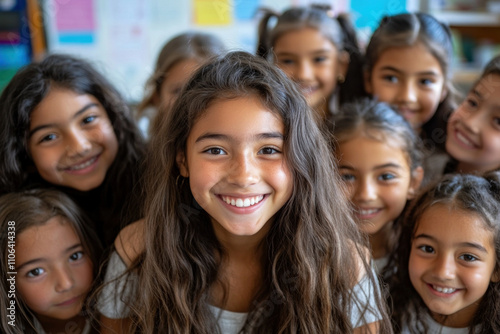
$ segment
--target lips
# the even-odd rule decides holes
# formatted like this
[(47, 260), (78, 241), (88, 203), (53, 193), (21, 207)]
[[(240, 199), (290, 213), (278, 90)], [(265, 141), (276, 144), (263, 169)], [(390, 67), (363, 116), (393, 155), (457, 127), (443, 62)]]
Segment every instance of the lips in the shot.
[(356, 212), (356, 213), (360, 219), (368, 219), (372, 218), (378, 214), (381, 210), (380, 208), (358, 208)]
[(82, 296), (80, 295), (75, 297), (74, 297), (67, 300), (61, 303), (55, 305), (61, 307), (68, 306), (72, 305), (80, 300)]
[(454, 130), (454, 135), (455, 139), (459, 145), (465, 148), (474, 149), (478, 148), (478, 146), (471, 138), (461, 131), (457, 129)]
[(239, 197), (221, 196), (221, 199), (226, 203), (232, 206), (234, 206), (240, 208), (245, 207), (249, 207), (259, 203), (264, 197), (264, 195), (259, 195), (255, 196), (242, 198)]
[(96, 163), (100, 156), (100, 154), (98, 154), (91, 157), (66, 167), (63, 167), (62, 170), (69, 172), (76, 173), (84, 171)]

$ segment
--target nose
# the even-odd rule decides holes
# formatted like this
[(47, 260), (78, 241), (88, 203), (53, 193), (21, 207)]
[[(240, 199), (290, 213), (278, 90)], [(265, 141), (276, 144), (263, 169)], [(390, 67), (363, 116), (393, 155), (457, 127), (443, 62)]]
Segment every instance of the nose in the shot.
[(74, 284), (74, 280), (72, 275), (68, 268), (57, 268), (54, 272), (55, 284), (55, 288), (56, 292), (64, 292), (69, 290), (72, 288)]
[(314, 80), (314, 69), (312, 64), (308, 61), (300, 61), (298, 65), (297, 72), (296, 70), (295, 77), (296, 77), (298, 81), (309, 81)]
[(255, 159), (250, 152), (243, 152), (236, 155), (231, 161), (229, 166), (227, 179), (229, 183), (243, 188), (253, 184), (257, 183), (259, 179), (259, 172), (257, 162), (256, 164)]
[(440, 280), (449, 280), (454, 279), (455, 275), (455, 271), (456, 267), (453, 255), (443, 254), (438, 256), (434, 262), (433, 270), (434, 276)]
[(86, 133), (78, 129), (75, 129), (70, 131), (67, 135), (66, 144), (67, 142), (67, 149), (70, 154), (76, 156), (83, 155), (91, 149), (91, 143)]
[(410, 80), (403, 82), (401, 87), (399, 91), (399, 99), (403, 102), (416, 102), (417, 100), (417, 88), (414, 83)]
[(361, 178), (359, 182), (355, 185), (356, 189), (356, 194), (355, 192), (356, 199), (360, 201), (367, 202), (374, 200), (377, 198), (377, 187), (373, 180), (369, 178)]

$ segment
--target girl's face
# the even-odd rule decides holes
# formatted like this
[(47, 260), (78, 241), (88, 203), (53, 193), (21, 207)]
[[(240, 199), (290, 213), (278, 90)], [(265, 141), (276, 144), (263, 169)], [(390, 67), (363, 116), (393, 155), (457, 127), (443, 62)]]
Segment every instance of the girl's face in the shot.
[(486, 172), (500, 167), (500, 75), (490, 74), (481, 79), (477, 85), (470, 91), (466, 99), (450, 117), (447, 127), (446, 149), (449, 154), (459, 161), (459, 168), (464, 172)]
[(30, 227), (17, 235), (16, 252), (17, 277), (16, 282), (19, 294), (27, 305), (37, 316), (62, 320), (71, 319), (79, 314), (93, 280), (93, 268), (91, 260), (85, 252), (78, 236), (69, 221), (59, 216), (50, 219), (42, 225)]
[(168, 106), (169, 110), (178, 97), (180, 92), (191, 76), (199, 66), (200, 62), (195, 59), (186, 59), (178, 62), (168, 70), (165, 74), (165, 78), (162, 83), (160, 87), (160, 93), (159, 98), (156, 102), (157, 106), (164, 105)]
[(346, 182), (350, 199), (355, 207), (358, 220), (363, 231), (370, 234), (376, 234), (388, 223), (392, 221), (400, 215), (408, 199), (412, 198), (421, 183), (422, 175), (421, 166), (412, 174), (405, 152), (398, 145), (389, 145), (390, 139), (386, 139), (382, 141), (369, 138), (362, 133), (358, 133), (348, 140), (339, 144), (339, 168), (342, 178)]
[[(437, 321), (451, 327), (468, 327), (490, 282), (498, 280), (498, 275), (494, 272), (497, 260), (493, 240), (493, 233), (487, 230), (481, 217), (477, 214), (440, 204), (435, 204), (426, 210), (418, 221), (412, 242), (409, 263), (409, 273), (412, 284)], [(445, 323), (443, 323), (444, 315), (448, 316)]]
[(41, 177), (52, 184), (64, 186), (83, 191), (87, 191), (99, 187), (104, 180), (107, 172), (114, 160), (118, 150), (118, 142), (112, 126), (105, 110), (96, 98), (87, 94), (79, 94), (67, 89), (52, 88), (49, 93), (38, 105), (30, 115), (30, 130), (28, 142), (29, 153)]
[(292, 175), (288, 167), (283, 153), (284, 139), (284, 125), (280, 118), (266, 109), (255, 95), (232, 99), (214, 101), (194, 125), (188, 137), (185, 154), (179, 153), (177, 159), (182, 176), (189, 178), (192, 194), (201, 207), (211, 216), (215, 232), (219, 240), (227, 240), (231, 238), (243, 236), (256, 236), (261, 238), (267, 231), (266, 224), (291, 196), (293, 185)]
[(291, 78), (299, 84), (302, 92), (306, 98), (309, 105), (317, 110), (327, 111), (328, 100), (335, 90), (337, 83), (337, 79), (340, 74), (345, 76), (348, 64), (348, 57), (342, 53), (339, 52), (334, 44), (317, 30), (313, 28), (304, 28), (291, 31), (284, 34), (275, 41), (274, 50), (278, 66)]
[(370, 73), (366, 76), (365, 83), (366, 91), (381, 101), (391, 104), (404, 116), (415, 129), (419, 129), (424, 124), (434, 115), (440, 102), (446, 97), (445, 78), (440, 63), (427, 49), (421, 42), (411, 46), (390, 48), (381, 53)]

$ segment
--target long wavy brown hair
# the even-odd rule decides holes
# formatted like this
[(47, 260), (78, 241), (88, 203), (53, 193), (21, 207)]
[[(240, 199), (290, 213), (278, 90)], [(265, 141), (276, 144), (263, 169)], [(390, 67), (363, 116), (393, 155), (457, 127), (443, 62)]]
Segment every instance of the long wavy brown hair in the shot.
[[(348, 309), (358, 299), (352, 292), (362, 266), (373, 286), (377, 284), (366, 258), (365, 242), (349, 212), (348, 204), (330, 147), (315, 122), (306, 101), (285, 74), (262, 58), (243, 52), (232, 52), (205, 65), (196, 72), (173, 107), (173, 112), (161, 124), (161, 134), (152, 138), (145, 176), (145, 253), (140, 257), (139, 282), (140, 289), (132, 299), (133, 332), (148, 333), (219, 333), (216, 318), (209, 308), (210, 288), (217, 284), (225, 285), (218, 275), (221, 263), (225, 257), (224, 249), (215, 236), (208, 214), (194, 201), (188, 182), (183, 182), (176, 161), (177, 152), (185, 152), (188, 135), (196, 122), (214, 101), (247, 96), (256, 96), (269, 111), (279, 116), (284, 124), (284, 156), (293, 176), (293, 193), (287, 203), (276, 213), (271, 227), (264, 241), (264, 255), (262, 259), (264, 282), (253, 302), (242, 333), (349, 333), (353, 332)], [(380, 330), (386, 334), (390, 328), (382, 301)]]

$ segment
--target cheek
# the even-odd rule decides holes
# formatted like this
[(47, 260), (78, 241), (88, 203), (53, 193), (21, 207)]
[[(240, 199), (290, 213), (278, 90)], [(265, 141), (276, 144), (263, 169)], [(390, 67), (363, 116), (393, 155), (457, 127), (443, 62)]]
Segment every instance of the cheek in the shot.
[(32, 311), (37, 312), (45, 309), (47, 301), (51, 300), (50, 299), (50, 293), (44, 293), (48, 289), (42, 284), (30, 284), (18, 279), (17, 285), (17, 289), (19, 296)]

